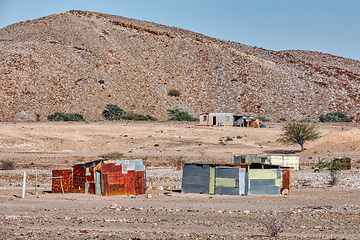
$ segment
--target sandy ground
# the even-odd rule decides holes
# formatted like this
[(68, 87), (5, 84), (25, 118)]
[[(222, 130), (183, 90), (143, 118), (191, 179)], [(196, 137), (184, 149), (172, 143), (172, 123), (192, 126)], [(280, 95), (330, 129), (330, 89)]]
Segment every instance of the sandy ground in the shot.
[[(281, 123), (269, 123), (265, 129), (221, 127), (200, 127), (190, 123), (146, 123), (126, 122), (102, 123), (0, 123), (0, 159), (16, 162), (16, 170), (0, 170), (0, 239), (209, 239), (268, 239), (268, 235), (260, 221), (264, 219), (272, 220), (274, 215), (279, 221), (286, 215), (284, 231), (280, 236), (284, 239), (358, 239), (360, 218), (360, 176), (359, 172), (360, 140), (360, 130), (356, 124), (324, 124), (319, 126), (323, 137), (317, 141), (307, 143), (305, 151), (300, 153), (301, 165), (306, 169), (292, 172), (292, 195), (228, 196), (222, 195), (180, 194), (182, 171), (178, 168), (180, 162), (232, 162), (233, 155), (256, 153), (296, 153), (300, 146), (283, 146), (275, 141), (281, 132)], [(51, 194), (51, 169), (65, 168), (77, 163), (98, 159), (103, 155), (112, 155), (144, 158), (147, 166), (147, 185), (151, 178), (155, 187), (171, 185), (176, 189), (171, 193), (167, 190), (147, 190), (152, 196), (115, 196), (107, 197), (79, 194)], [(313, 173), (310, 165), (320, 157), (330, 159), (338, 156), (348, 156), (352, 158), (352, 169), (341, 173), (339, 185), (333, 187), (329, 186), (329, 172)], [(25, 199), (21, 199), (22, 173), (27, 170), (27, 187)], [(35, 166), (39, 181), (38, 197), (35, 193)]]

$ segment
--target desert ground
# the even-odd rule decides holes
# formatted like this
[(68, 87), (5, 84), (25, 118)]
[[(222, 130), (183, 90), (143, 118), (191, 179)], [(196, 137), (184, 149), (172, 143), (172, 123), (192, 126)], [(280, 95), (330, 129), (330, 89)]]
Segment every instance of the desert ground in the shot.
[[(15, 163), (15, 170), (0, 170), (0, 239), (271, 239), (261, 221), (272, 221), (274, 226), (278, 225), (275, 221), (283, 223), (282, 232), (278, 238), (283, 239), (359, 239), (360, 230), (360, 129), (356, 123), (340, 124), (318, 124), (323, 137), (313, 142), (306, 142), (304, 152), (299, 152), (300, 146), (284, 146), (277, 142), (283, 123), (266, 123), (267, 128), (210, 127), (197, 126), (193, 123), (169, 122), (121, 122), (98, 122), (94, 123), (42, 122), (0, 123), (0, 161), (9, 161)], [(290, 195), (230, 196), (223, 195), (187, 194), (181, 193), (181, 163), (192, 162), (231, 163), (234, 155), (254, 153), (299, 154), (302, 171), (292, 171), (292, 190)], [(99, 159), (103, 156), (130, 158), (143, 158), (146, 165), (147, 185), (152, 181), (154, 188), (146, 191), (152, 195), (124, 196), (103, 196), (79, 194), (51, 194), (51, 170), (68, 168), (75, 164)], [(330, 174), (325, 171), (315, 173), (312, 168), (319, 158), (330, 159), (343, 156), (350, 157), (352, 161), (352, 169), (341, 172), (338, 185), (334, 186), (329, 185)], [(23, 171), (27, 171), (26, 192), (25, 198), (21, 198)], [(35, 190), (35, 170), (38, 177), (37, 194)], [(174, 189), (170, 193), (169, 186)]]

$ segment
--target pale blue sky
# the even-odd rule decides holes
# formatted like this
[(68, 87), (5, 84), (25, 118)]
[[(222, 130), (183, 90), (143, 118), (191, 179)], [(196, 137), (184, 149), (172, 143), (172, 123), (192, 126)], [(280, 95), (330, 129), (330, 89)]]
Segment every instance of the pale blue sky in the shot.
[(249, 0), (191, 0), (101, 0), (96, 1), (88, 0), (0, 0), (0, 28), (21, 21), (34, 19), (55, 13), (61, 13), (70, 10), (85, 10), (106, 13), (178, 27), (201, 33), (209, 36), (273, 50), (281, 50), (298, 49), (318, 51), (360, 60), (360, 0)]

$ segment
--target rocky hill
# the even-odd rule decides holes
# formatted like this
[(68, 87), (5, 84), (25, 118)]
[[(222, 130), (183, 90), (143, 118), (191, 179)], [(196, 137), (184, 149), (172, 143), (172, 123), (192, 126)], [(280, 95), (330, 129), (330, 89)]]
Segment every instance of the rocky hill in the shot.
[[(166, 120), (168, 108), (178, 105), (189, 110), (195, 115), (205, 112), (231, 112), (241, 115), (258, 115), (265, 116), (273, 120), (286, 119), (316, 119), (326, 112), (341, 111), (355, 119), (360, 119), (360, 61), (317, 52), (292, 50), (293, 51), (272, 51), (228, 41), (220, 40), (182, 29), (116, 16), (92, 12), (70, 11), (65, 13), (52, 15), (35, 20), (17, 23), (0, 29), (0, 121), (33, 121), (38, 113), (44, 121), (48, 114), (59, 111), (83, 114), (88, 121), (103, 120), (101, 114), (107, 103), (117, 104), (126, 111), (156, 116), (159, 120)], [(170, 89), (181, 91), (179, 97), (167, 95)]]

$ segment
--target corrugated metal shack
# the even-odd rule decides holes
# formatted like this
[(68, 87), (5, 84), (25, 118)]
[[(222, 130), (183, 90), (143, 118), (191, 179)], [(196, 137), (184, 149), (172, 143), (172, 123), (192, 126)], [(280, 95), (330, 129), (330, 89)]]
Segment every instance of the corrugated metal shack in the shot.
[(280, 168), (279, 166), (263, 164), (216, 164), (194, 163), (186, 163), (183, 168), (182, 187), (182, 192), (185, 193), (216, 194), (237, 195), (248, 195), (271, 194), (281, 194), (285, 190), (289, 195), (291, 192), (291, 169)]
[(52, 184), (52, 193), (75, 193), (96, 194), (105, 196), (116, 195), (134, 195), (145, 194), (146, 185), (145, 170), (145, 166), (142, 159), (122, 159), (120, 160), (100, 160), (82, 164), (75, 165), (71, 169), (63, 170), (53, 170), (52, 173), (53, 177)]
[(234, 156), (234, 164), (243, 163), (257, 163), (273, 165), (278, 165), (284, 167), (289, 167), (295, 170), (299, 170), (299, 156), (297, 155), (280, 155), (260, 154), (252, 154), (248, 155), (242, 155)]
[(200, 119), (200, 123), (199, 124), (203, 126), (233, 126), (233, 113), (204, 113), (199, 115)]

